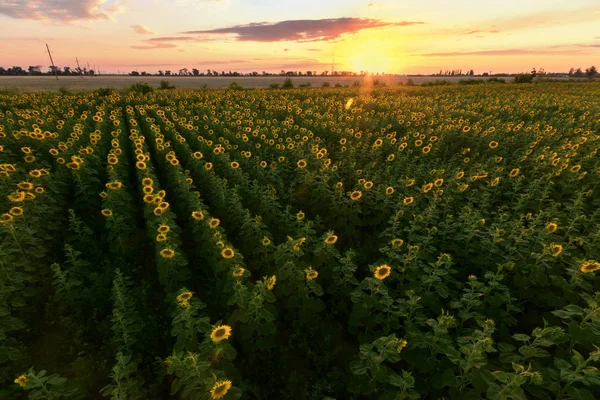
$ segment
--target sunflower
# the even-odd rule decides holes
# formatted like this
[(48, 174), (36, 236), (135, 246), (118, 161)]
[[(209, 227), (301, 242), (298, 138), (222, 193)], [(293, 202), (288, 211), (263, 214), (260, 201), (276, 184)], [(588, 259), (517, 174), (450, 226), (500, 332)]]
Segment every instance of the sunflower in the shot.
[(33, 163), (35, 160), (36, 159), (35, 156), (30, 155), (25, 157), (24, 158), (25, 162), (29, 163)]
[(459, 191), (461, 192), (464, 192), (469, 186), (468, 184), (463, 184), (459, 187)]
[(168, 202), (159, 202), (159, 205), (158, 203), (157, 207), (162, 209), (165, 210), (170, 207)]
[(145, 186), (152, 186), (154, 182), (153, 181), (151, 178), (147, 177), (146, 177), (142, 179), (142, 185)]
[(162, 215), (162, 214), (164, 211), (164, 209), (159, 207), (155, 207), (153, 211), (154, 215), (158, 216)]
[(56, 149), (53, 148), (49, 150), (49, 153), (54, 156), (57, 156), (59, 153), (60, 152)]
[(197, 151), (192, 154), (194, 158), (199, 159), (203, 158), (203, 154), (201, 152)]
[(403, 339), (399, 339), (397, 343), (398, 343), (397, 348), (397, 353), (400, 353), (407, 345), (407, 340)]
[(394, 193), (394, 188), (390, 186), (391, 187), (387, 187), (385, 193), (388, 195), (390, 195)]
[(343, 186), (343, 182), (337, 182), (336, 184), (336, 188), (339, 189), (341, 189)]
[(31, 190), (35, 187), (34, 186), (32, 183), (28, 182), (19, 182), (21, 183), (17, 184), (17, 187), (22, 190)]
[(265, 236), (262, 240), (262, 242), (261, 242), (263, 246), (269, 246), (271, 244), (271, 240), (267, 237)]
[(207, 171), (208, 171), (212, 170), (213, 166), (214, 165), (210, 162), (207, 162), (204, 166)]
[(371, 189), (373, 186), (373, 182), (369, 181), (366, 181), (363, 186), (364, 186), (365, 189)]
[(570, 168), (570, 172), (575, 173), (577, 172), (581, 169), (581, 165), (576, 165)]
[(405, 205), (409, 205), (413, 203), (414, 202), (414, 198), (412, 197), (407, 197), (403, 199), (403, 204)]
[(160, 190), (157, 194), (156, 196), (160, 199), (162, 200), (166, 195), (166, 192), (164, 190)]
[(106, 217), (111, 217), (113, 214), (111, 210), (109, 209), (103, 209), (102, 211), (101, 209), (101, 214)]
[(329, 244), (331, 245), (336, 243), (338, 238), (337, 236), (332, 233), (334, 232), (329, 232), (328, 235), (324, 241), (325, 244)]
[(160, 233), (168, 233), (170, 230), (170, 226), (166, 225), (159, 225), (158, 229), (157, 227), (157, 232)]
[(225, 396), (230, 389), (233, 383), (229, 380), (226, 380), (222, 381), (217, 381), (211, 389), (210, 392), (211, 399), (216, 400), (221, 398)]
[(557, 230), (558, 226), (556, 223), (551, 222), (546, 225), (546, 229), (548, 233), (553, 233)]
[(423, 188), (423, 192), (426, 193), (430, 191), (433, 187), (433, 183), (427, 183)]
[(226, 325), (219, 325), (214, 327), (210, 335), (211, 340), (216, 343), (229, 338), (231, 336), (231, 332), (232, 330), (230, 326)]
[(267, 288), (268, 290), (272, 290), (274, 287), (276, 283), (276, 276), (274, 275), (270, 277), (267, 282)]
[(150, 204), (154, 202), (155, 198), (152, 194), (148, 194), (143, 197), (143, 201), (148, 204)]
[(383, 264), (375, 268), (374, 275), (374, 277), (379, 280), (383, 280), (388, 277), (391, 273), (391, 267), (386, 264)]
[(235, 277), (242, 277), (245, 271), (245, 268), (241, 267), (238, 268), (232, 272), (232, 275)]
[(20, 202), (24, 201), (26, 197), (26, 193), (22, 191), (17, 191), (7, 197), (12, 202)]
[(304, 271), (306, 275), (306, 279), (310, 281), (316, 279), (318, 276), (319, 275), (317, 271), (313, 270), (312, 267), (308, 267), (310, 268), (304, 270)]
[(390, 162), (394, 160), (395, 158), (395, 154), (391, 154), (387, 157), (387, 161)]
[(296, 218), (299, 222), (300, 221), (304, 220), (305, 216), (305, 215), (303, 211), (299, 211), (296, 215)]
[(40, 186), (40, 187), (35, 188), (35, 192), (39, 194), (40, 194), (44, 193), (44, 188)]
[(164, 242), (168, 239), (167, 238), (166, 234), (161, 234), (163, 233), (156, 235), (156, 241), (159, 242)]
[(500, 179), (501, 178), (497, 177), (495, 178), (490, 182), (490, 186), (494, 187), (498, 185), (500, 180)]
[(176, 298), (178, 303), (188, 302), (193, 296), (192, 292), (188, 291), (185, 291), (177, 296), (177, 298)]
[(217, 218), (211, 218), (209, 221), (209, 227), (214, 229), (215, 228), (219, 226), (220, 222), (221, 221)]
[(103, 191), (99, 193), (99, 196), (104, 199), (107, 198), (108, 195), (107, 194), (105, 191)]
[(414, 179), (408, 179), (405, 184), (406, 187), (410, 187), (414, 185), (416, 182), (416, 180)]
[(235, 253), (233, 249), (228, 247), (222, 250), (221, 254), (223, 258), (230, 259), (234, 257)]
[(152, 186), (144, 186), (143, 189), (143, 193), (146, 195), (152, 194), (154, 189), (153, 188)]
[(113, 182), (107, 183), (106, 186), (108, 188), (114, 190), (120, 189), (122, 187), (122, 183), (119, 181), (115, 181)]
[(437, 187), (441, 187), (443, 185), (444, 181), (445, 180), (441, 178), (434, 180), (434, 186)]
[(8, 213), (3, 213), (5, 214), (0, 215), (0, 223), (2, 224), (6, 224), (11, 222), (12, 220), (13, 222), (13, 217), (12, 215)]
[(353, 191), (350, 195), (350, 199), (354, 201), (355, 201), (361, 198), (362, 196), (362, 192), (360, 191)]
[(593, 260), (587, 260), (582, 263), (580, 267), (580, 271), (586, 273), (592, 273), (598, 270), (600, 270), (600, 262)]
[(553, 243), (553, 244), (550, 245), (550, 252), (553, 257), (556, 257), (562, 253), (563, 249), (562, 245)]
[(499, 143), (496, 141), (492, 141), (490, 142), (489, 143), (489, 148), (494, 149), (498, 147)]
[(520, 172), (519, 168), (514, 168), (516, 169), (511, 170), (509, 176), (512, 178), (516, 177), (519, 173)]
[(175, 251), (171, 249), (167, 248), (160, 250), (160, 255), (164, 258), (169, 259), (173, 258), (175, 255)]
[(402, 246), (404, 242), (402, 239), (396, 238), (391, 241), (391, 244), (393, 248), (398, 248)]
[(17, 384), (22, 387), (25, 387), (29, 381), (29, 380), (26, 376), (22, 375), (20, 376), (14, 380), (14, 383)]

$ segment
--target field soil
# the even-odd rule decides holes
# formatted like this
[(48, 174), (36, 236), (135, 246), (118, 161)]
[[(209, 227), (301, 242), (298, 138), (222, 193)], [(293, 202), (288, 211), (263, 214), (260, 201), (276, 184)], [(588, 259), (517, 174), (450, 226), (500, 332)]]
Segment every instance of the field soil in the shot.
[[(274, 83), (283, 84), (286, 78), (281, 76), (263, 77), (249, 77), (245, 76), (239, 77), (185, 77), (173, 76), (169, 77), (153, 76), (107, 76), (82, 77), (74, 76), (59, 76), (58, 80), (52, 76), (0, 76), (0, 90), (15, 90), (27, 92), (34, 91), (57, 91), (61, 88), (72, 90), (92, 90), (100, 88), (111, 88), (119, 90), (137, 82), (145, 82), (154, 87), (158, 87), (161, 80), (165, 80), (179, 89), (199, 89), (204, 87), (213, 89), (226, 88), (234, 81), (245, 88), (267, 88)], [(351, 85), (355, 82), (364, 81), (364, 77), (291, 77), (295, 86), (309, 83), (314, 87), (320, 87), (327, 81), (332, 87), (337, 83), (344, 85)], [(416, 84), (440, 80), (445, 80), (455, 83), (469, 77), (434, 77), (426, 76), (418, 77), (396, 76), (376, 76), (371, 79), (378, 80), (389, 85), (394, 85), (400, 82), (405, 83), (410, 79)], [(487, 79), (480, 77), (474, 77), (478, 79)], [(506, 78), (507, 82), (513, 78)]]

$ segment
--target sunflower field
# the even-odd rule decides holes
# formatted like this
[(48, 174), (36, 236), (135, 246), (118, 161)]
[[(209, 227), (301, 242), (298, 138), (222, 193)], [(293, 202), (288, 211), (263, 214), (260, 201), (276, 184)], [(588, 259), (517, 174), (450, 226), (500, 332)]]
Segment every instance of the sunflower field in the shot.
[(588, 83), (538, 83), (531, 85), (475, 85), (468, 87), (341, 88), (278, 90), (157, 90), (147, 94), (115, 92), (0, 94), (0, 399), (384, 399), (600, 399), (600, 84)]

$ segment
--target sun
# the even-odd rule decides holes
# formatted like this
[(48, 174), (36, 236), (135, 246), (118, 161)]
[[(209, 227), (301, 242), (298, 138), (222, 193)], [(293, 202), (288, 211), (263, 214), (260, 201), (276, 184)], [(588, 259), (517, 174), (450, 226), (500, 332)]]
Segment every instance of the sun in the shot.
[(390, 55), (388, 50), (375, 43), (370, 42), (355, 46), (354, 46), (348, 50), (349, 55), (346, 60), (347, 65), (352, 71), (357, 72), (363, 71), (371, 73), (380, 73), (384, 72), (392, 74), (397, 67), (394, 63), (393, 57)]

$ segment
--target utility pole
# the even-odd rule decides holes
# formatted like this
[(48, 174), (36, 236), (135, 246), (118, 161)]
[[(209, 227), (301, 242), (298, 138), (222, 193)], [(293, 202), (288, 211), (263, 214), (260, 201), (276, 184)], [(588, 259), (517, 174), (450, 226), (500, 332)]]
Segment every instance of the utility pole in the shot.
[(76, 56), (76, 61), (78, 68), (80, 77), (83, 78), (82, 71), (82, 70), (79, 63), (78, 59)]
[(58, 77), (55, 65), (54, 65), (52, 57), (48, 44), (46, 44), (48, 54), (49, 54), (50, 59), (53, 71), (56, 78), (57, 81), (58, 79)]

